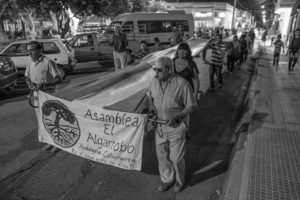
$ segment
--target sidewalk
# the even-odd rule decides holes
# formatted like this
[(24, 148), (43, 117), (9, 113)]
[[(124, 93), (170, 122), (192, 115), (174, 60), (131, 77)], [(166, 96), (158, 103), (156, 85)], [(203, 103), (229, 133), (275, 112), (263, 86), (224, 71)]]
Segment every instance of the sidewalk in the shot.
[(288, 56), (284, 55), (280, 55), (280, 62), (278, 67), (272, 65), (273, 59), (273, 48), (268, 45), (266, 48), (266, 55), (263, 55), (259, 61), (250, 89), (249, 110), (242, 126), (247, 129), (240, 128), (239, 137), (228, 173), (222, 195), (222, 200), (263, 200), (267, 199), (274, 200), (299, 200), (300, 198), (300, 67), (298, 62), (293, 72), (288, 73)]

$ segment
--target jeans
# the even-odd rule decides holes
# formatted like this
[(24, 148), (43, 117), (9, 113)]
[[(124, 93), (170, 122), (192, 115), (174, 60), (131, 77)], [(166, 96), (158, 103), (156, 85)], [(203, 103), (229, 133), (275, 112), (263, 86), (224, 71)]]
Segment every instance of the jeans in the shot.
[(222, 87), (223, 82), (222, 75), (222, 65), (218, 65), (212, 64), (210, 66), (210, 84), (211, 88), (214, 88), (214, 76), (216, 73), (218, 81), (220, 87), (221, 85)]

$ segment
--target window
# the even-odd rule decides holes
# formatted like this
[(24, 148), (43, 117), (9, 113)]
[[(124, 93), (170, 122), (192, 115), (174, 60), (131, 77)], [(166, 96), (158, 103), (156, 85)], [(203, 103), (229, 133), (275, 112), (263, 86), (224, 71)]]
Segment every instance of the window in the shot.
[(60, 53), (60, 51), (56, 44), (53, 42), (44, 42), (43, 45), (44, 50), (43, 53), (46, 54), (56, 54)]
[(74, 45), (74, 47), (83, 47), (92, 46), (94, 45), (94, 41), (93, 40), (92, 35), (84, 35), (80, 36), (78, 39), (77, 37), (77, 41), (75, 40), (76, 41)]
[(130, 22), (125, 22), (122, 27), (122, 32), (127, 33), (132, 33), (134, 28), (134, 24), (133, 21), (128, 21)]
[(188, 21), (186, 20), (164, 20), (166, 21), (160, 20), (162, 21), (138, 21), (139, 32), (141, 33), (145, 33), (143, 26), (144, 28), (145, 26), (147, 34), (148, 33), (158, 33), (167, 32), (171, 32), (173, 31), (173, 27), (178, 27), (178, 25), (181, 25), (183, 27), (183, 31), (189, 31)]
[(25, 43), (21, 43), (23, 44), (14, 44), (9, 47), (4, 53), (5, 54), (7, 54), (17, 56), (24, 56), (29, 55), (29, 53), (27, 49), (27, 44)]

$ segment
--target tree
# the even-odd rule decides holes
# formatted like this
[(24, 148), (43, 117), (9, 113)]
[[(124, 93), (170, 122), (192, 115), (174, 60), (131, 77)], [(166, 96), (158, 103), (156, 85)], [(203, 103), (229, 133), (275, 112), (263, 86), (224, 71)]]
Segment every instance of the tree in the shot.
[(74, 145), (78, 140), (80, 136), (80, 130), (76, 119), (73, 113), (69, 111), (67, 107), (63, 104), (57, 101), (47, 101), (47, 102), (43, 104), (42, 109), (43, 119), (44, 125), (46, 129), (56, 144), (57, 144), (63, 147), (70, 147)]
[[(4, 12), (9, 3), (7, 0), (0, 0), (0, 17), (1, 19), (2, 15)], [(8, 39), (6, 34), (2, 25), (2, 22), (0, 25), (0, 41), (6, 41)]]

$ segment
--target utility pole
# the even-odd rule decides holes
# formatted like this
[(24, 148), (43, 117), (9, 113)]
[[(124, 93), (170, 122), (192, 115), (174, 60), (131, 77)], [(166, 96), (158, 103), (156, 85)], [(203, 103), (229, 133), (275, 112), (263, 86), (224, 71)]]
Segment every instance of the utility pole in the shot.
[(238, 0), (234, 0), (233, 14), (232, 19), (232, 30), (234, 27), (235, 16), (236, 2)]

